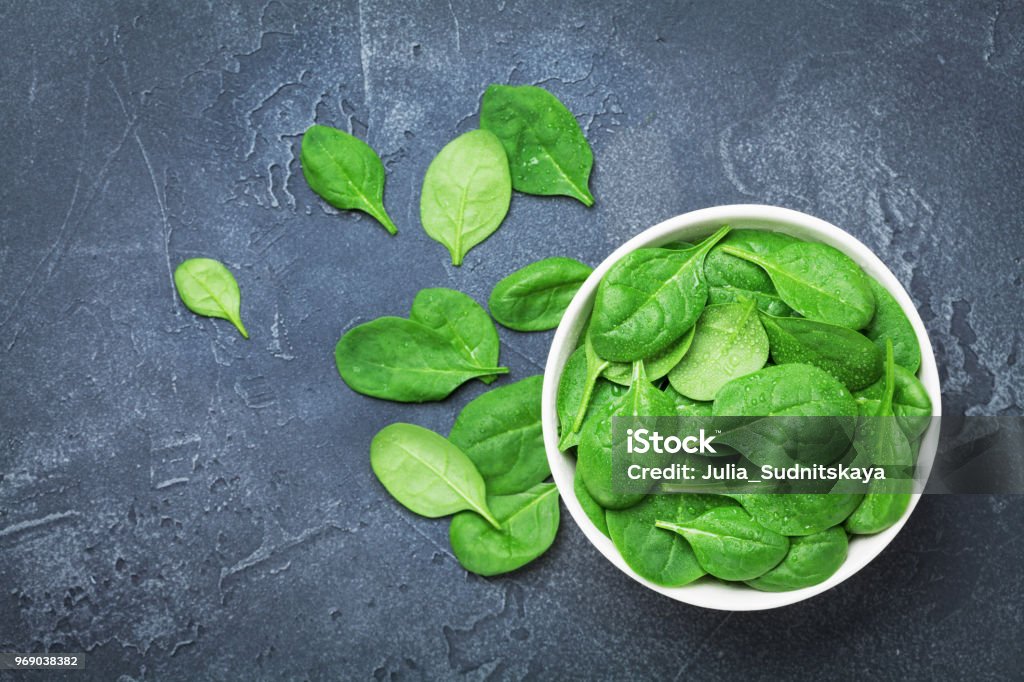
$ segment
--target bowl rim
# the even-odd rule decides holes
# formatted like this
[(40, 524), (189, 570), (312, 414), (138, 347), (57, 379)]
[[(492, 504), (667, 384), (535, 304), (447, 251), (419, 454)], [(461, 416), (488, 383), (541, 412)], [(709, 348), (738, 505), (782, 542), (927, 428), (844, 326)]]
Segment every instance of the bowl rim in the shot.
[(564, 503), (574, 521), (590, 542), (605, 558), (631, 578), (662, 595), (693, 606), (730, 611), (752, 611), (776, 608), (803, 601), (828, 590), (849, 578), (873, 560), (902, 529), (920, 500), (920, 494), (913, 494), (904, 516), (895, 524), (881, 533), (853, 538), (846, 561), (834, 575), (820, 584), (787, 592), (761, 592), (745, 586), (706, 581), (701, 581), (680, 587), (659, 586), (636, 574), (625, 562), (614, 545), (586, 516), (574, 492), (575, 458), (558, 449), (557, 390), (562, 371), (583, 326), (582, 314), (590, 312), (598, 284), (610, 267), (627, 254), (639, 248), (659, 245), (669, 241), (708, 234), (722, 225), (731, 225), (736, 229), (772, 229), (834, 246), (849, 256), (893, 295), (910, 320), (921, 346), (922, 362), (918, 375), (932, 401), (934, 417), (921, 442), (918, 461), (927, 481), (937, 448), (941, 413), (941, 399), (939, 377), (930, 338), (916, 307), (899, 281), (875, 253), (852, 235), (825, 220), (788, 208), (756, 204), (733, 204), (700, 209), (675, 216), (644, 230), (617, 248), (595, 268), (571, 301), (554, 335), (545, 367), (542, 391), (542, 423), (545, 448), (554, 480)]

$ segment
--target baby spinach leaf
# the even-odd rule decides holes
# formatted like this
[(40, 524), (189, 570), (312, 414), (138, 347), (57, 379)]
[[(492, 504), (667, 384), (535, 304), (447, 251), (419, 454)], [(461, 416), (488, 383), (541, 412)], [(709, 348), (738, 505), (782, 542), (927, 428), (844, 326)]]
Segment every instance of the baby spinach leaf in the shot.
[(537, 375), (487, 392), (468, 403), (456, 420), (449, 435), (449, 440), (463, 451), (475, 464), (486, 484), (489, 495), (504, 495), (522, 492), (551, 475), (544, 448), (541, 424), (541, 394), (542, 376)]
[(228, 320), (235, 326), (244, 338), (249, 338), (240, 316), (240, 290), (232, 273), (219, 261), (206, 258), (193, 258), (182, 262), (174, 272), (175, 285), (183, 302), (191, 311), (200, 315)]
[(730, 230), (726, 225), (693, 249), (673, 250), (654, 248), (639, 249), (626, 255), (611, 268), (602, 280), (597, 291), (589, 335), (598, 354), (603, 358), (613, 361), (633, 361), (654, 355), (678, 339), (696, 322), (707, 300), (707, 287), (703, 272), (703, 261), (706, 254)]
[(708, 293), (708, 305), (714, 305), (728, 303), (739, 303), (749, 300), (753, 300), (759, 310), (768, 314), (781, 317), (789, 316), (793, 314), (792, 308), (785, 304), (777, 294), (743, 289), (727, 286), (709, 286)]
[(563, 195), (575, 198), (588, 207), (595, 203), (588, 186), (593, 159), (591, 150), (574, 116), (556, 97), (542, 88), (531, 86), (510, 86), (494, 84), (488, 87), (483, 97), (480, 116), (480, 127), (497, 135), (504, 147), (511, 170), (513, 188), (521, 192), (538, 195)]
[(466, 570), (486, 577), (511, 572), (538, 558), (552, 545), (558, 530), (560, 513), (557, 488), (553, 483), (539, 483), (528, 490), (514, 494), (487, 497), (488, 504), (501, 525), (497, 530), (476, 513), (468, 511), (455, 515), (451, 522), (449, 535), (453, 553)]
[(824, 370), (839, 380), (851, 391), (869, 386), (881, 377), (883, 368), (883, 352), (865, 336), (848, 328), (808, 319), (762, 315), (761, 319), (770, 343), (772, 360), (777, 364), (801, 363), (811, 365)]
[(379, 157), (369, 145), (355, 137), (335, 128), (315, 124), (307, 130), (302, 138), (300, 157), (303, 174), (311, 189), (333, 206), (345, 210), (357, 210), (367, 213), (379, 222), (390, 234), (396, 234), (397, 229), (383, 206), (383, 192), (385, 181), (385, 170)]
[(511, 197), (511, 184), (507, 160), (501, 144), (493, 134), (485, 130), (472, 130), (458, 137), (443, 148), (430, 164), (424, 178), (420, 207), (421, 222), (428, 235), (448, 248), (454, 265), (460, 265), (466, 253), (497, 230), (507, 214)]
[(681, 494), (651, 495), (635, 506), (622, 510), (607, 510), (606, 515), (609, 535), (625, 562), (640, 576), (658, 585), (669, 587), (685, 585), (703, 576), (705, 572), (701, 567), (689, 543), (680, 535), (659, 529), (654, 525), (658, 519), (669, 520), (680, 523), (691, 521), (707, 511), (719, 507), (737, 506), (735, 502), (724, 496), (685, 493)]
[(864, 334), (878, 345), (880, 352), (884, 352), (885, 339), (891, 339), (894, 346), (896, 364), (905, 368), (915, 374), (920, 367), (921, 359), (920, 346), (913, 327), (903, 309), (890, 292), (874, 279), (869, 278), (868, 282), (875, 298), (875, 315), (864, 330)]
[(767, 529), (786, 536), (803, 536), (821, 532), (843, 522), (859, 505), (864, 495), (853, 493), (788, 493), (786, 494), (738, 494), (733, 496), (753, 518), (758, 524)]
[(500, 524), (490, 511), (485, 496), (485, 484), (476, 468), (465, 454), (443, 437), (425, 428), (411, 424), (396, 423), (383, 428), (373, 439), (370, 450), (371, 467), (382, 484), (399, 503), (415, 513), (432, 518), (444, 516), (464, 510), (471, 510), (496, 529)]
[(471, 378), (509, 373), (506, 367), (480, 367), (469, 360), (453, 346), (448, 337), (418, 322), (396, 317), (382, 317), (349, 330), (339, 341), (334, 352), (339, 374), (350, 388), (365, 395), (401, 402), (424, 402), (444, 399), (457, 387)]
[(831, 577), (846, 560), (848, 548), (847, 536), (841, 527), (834, 527), (821, 532), (791, 539), (789, 551), (782, 562), (756, 579), (746, 581), (748, 585), (762, 591), (777, 592), (799, 589), (819, 584)]
[(634, 364), (633, 381), (627, 393), (618, 401), (610, 405), (586, 423), (581, 433), (577, 456), (577, 469), (590, 493), (601, 506), (607, 509), (622, 509), (637, 503), (643, 498), (643, 494), (614, 492), (612, 484), (613, 416), (675, 416), (675, 406), (665, 395), (648, 382), (641, 360)]
[(585, 485), (577, 469), (575, 473), (573, 483), (574, 493), (577, 500), (588, 518), (598, 529), (605, 536), (609, 535), (605, 511), (599, 504), (590, 494)]
[(733, 379), (760, 370), (768, 359), (769, 342), (753, 302), (707, 306), (697, 322), (692, 347), (668, 375), (671, 385), (680, 393), (694, 400), (712, 401), (720, 388)]
[[(921, 436), (931, 423), (932, 411), (932, 404), (927, 391), (915, 374), (900, 365), (894, 365), (894, 380), (895, 384), (892, 408), (899, 426), (910, 441), (914, 441)], [(885, 391), (885, 376), (874, 384), (854, 394), (862, 415), (873, 415), (878, 413), (880, 402)]]
[(766, 271), (782, 300), (799, 313), (808, 318), (859, 330), (869, 323), (874, 313), (875, 305), (868, 278), (854, 261), (839, 250), (825, 244), (809, 242), (796, 242), (777, 251), (762, 255), (726, 244), (721, 247), (722, 251), (759, 265)]
[[(644, 366), (650, 381), (654, 382), (664, 377), (677, 365), (690, 348), (693, 339), (696, 326), (689, 329), (681, 338), (653, 356), (644, 360)], [(632, 378), (632, 363), (616, 362), (611, 364), (604, 370), (603, 377), (620, 385), (629, 386)]]
[[(909, 441), (896, 420), (893, 405), (895, 389), (895, 374), (894, 351), (892, 340), (886, 339), (886, 366), (883, 391), (875, 414), (863, 420), (858, 433), (858, 442), (865, 450), (872, 464), (876, 466), (909, 467), (914, 463), (914, 455)], [(859, 534), (873, 534), (889, 528), (901, 518), (909, 505), (910, 495), (904, 491), (907, 482), (895, 477), (887, 476), (881, 479), (873, 479), (868, 485), (868, 491), (859, 505), (846, 521), (845, 526), (849, 532)]]
[[(464, 293), (446, 288), (428, 288), (420, 291), (413, 300), (409, 318), (441, 333), (449, 339), (455, 349), (473, 365), (480, 367), (495, 367), (499, 361), (500, 342), (497, 332), (490, 318), (480, 305)], [(492, 375), (478, 378), (485, 383), (492, 383), (497, 377)]]
[(657, 520), (655, 526), (678, 533), (689, 542), (702, 568), (709, 574), (724, 580), (751, 580), (765, 573), (783, 560), (789, 548), (788, 538), (759, 526), (746, 511), (737, 507), (718, 507), (710, 510), (695, 519), (685, 522)]
[(762, 268), (755, 264), (725, 252), (722, 247), (727, 245), (760, 255), (778, 252), (783, 248), (797, 241), (794, 237), (781, 233), (761, 230), (739, 229), (733, 231), (707, 254), (704, 265), (706, 279), (710, 287), (727, 287), (770, 294), (775, 294), (775, 288), (767, 274)]
[(590, 266), (570, 258), (552, 257), (532, 263), (500, 280), (492, 291), (489, 301), (489, 307), (494, 319), (504, 326), (519, 331), (540, 331), (557, 327), (566, 309), (580, 287), (593, 270)]
[(579, 444), (580, 430), (574, 428), (577, 418), (582, 415), (580, 426), (586, 423), (588, 416), (598, 413), (603, 407), (616, 400), (625, 393), (626, 388), (599, 378), (588, 373), (588, 358), (586, 346), (580, 346), (570, 357), (564, 369), (560, 380), (556, 403), (559, 420), (560, 435), (559, 448), (563, 451)]
[(767, 367), (756, 372), (734, 380), (723, 386), (716, 395), (714, 403), (714, 415), (719, 416), (775, 416), (779, 415), (856, 417), (857, 413), (856, 402), (845, 387), (836, 379), (821, 369), (804, 364), (787, 364)]

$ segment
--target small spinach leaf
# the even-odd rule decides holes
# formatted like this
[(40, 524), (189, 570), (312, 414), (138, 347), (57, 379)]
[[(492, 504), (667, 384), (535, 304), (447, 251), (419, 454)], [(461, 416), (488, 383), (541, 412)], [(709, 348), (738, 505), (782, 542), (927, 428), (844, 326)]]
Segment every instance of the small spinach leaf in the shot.
[(174, 282), (182, 301), (191, 311), (200, 315), (228, 320), (235, 326), (244, 338), (250, 338), (240, 318), (240, 292), (237, 282), (231, 272), (219, 261), (206, 258), (193, 258), (182, 262), (174, 271)]
[(713, 402), (707, 401), (697, 401), (681, 394), (670, 385), (663, 392), (676, 404), (676, 415), (681, 417), (712, 416), (713, 406)]
[(458, 416), (449, 435), (449, 440), (458, 447), (473, 461), (486, 483), (488, 495), (504, 495), (522, 492), (551, 475), (544, 448), (541, 424), (541, 394), (542, 376), (537, 375), (487, 392), (468, 403)]
[(556, 97), (544, 89), (533, 86), (508, 86), (495, 84), (488, 87), (483, 97), (480, 115), (480, 127), (497, 135), (504, 147), (511, 170), (513, 188), (521, 192), (538, 195), (563, 195), (575, 198), (588, 207), (595, 203), (588, 186), (593, 159), (592, 152), (574, 116)]
[(762, 315), (761, 319), (770, 343), (772, 360), (777, 364), (803, 363), (823, 369), (839, 380), (851, 391), (866, 387), (878, 380), (883, 370), (883, 353), (866, 336), (848, 328), (808, 319)]
[(692, 249), (674, 250), (655, 248), (639, 249), (628, 254), (612, 266), (599, 285), (596, 296), (589, 335), (598, 354), (609, 361), (633, 361), (654, 355), (678, 339), (697, 321), (707, 300), (707, 285), (704, 279), (703, 262), (705, 255), (730, 230), (726, 225)]
[(590, 375), (588, 371), (588, 357), (586, 347), (580, 346), (570, 357), (563, 371), (559, 384), (556, 403), (559, 420), (560, 437), (559, 448), (564, 451), (579, 444), (580, 430), (574, 428), (577, 418), (582, 415), (580, 422), (581, 426), (586, 423), (588, 416), (598, 413), (602, 408), (625, 394), (626, 388)]
[[(909, 467), (914, 463), (914, 455), (909, 441), (896, 420), (893, 405), (895, 389), (895, 374), (894, 351), (892, 340), (886, 339), (886, 363), (883, 392), (878, 403), (877, 412), (862, 421), (858, 434), (858, 442), (863, 448), (874, 466)], [(910, 493), (902, 492), (907, 482), (888, 475), (881, 479), (874, 479), (869, 483), (867, 492), (860, 504), (846, 521), (845, 526), (849, 532), (857, 534), (873, 534), (889, 528), (901, 518), (909, 505)]]
[(759, 310), (768, 314), (781, 317), (793, 315), (793, 310), (776, 294), (724, 286), (709, 286), (708, 293), (708, 305), (714, 305), (728, 303), (741, 303), (752, 299)]
[(503, 326), (519, 331), (542, 331), (557, 327), (566, 309), (580, 287), (593, 270), (590, 266), (570, 258), (552, 257), (535, 262), (512, 273), (497, 283), (490, 296), (489, 305), (492, 316)]
[(710, 287), (728, 287), (771, 294), (775, 294), (775, 288), (767, 274), (762, 268), (755, 264), (725, 252), (722, 247), (727, 245), (760, 255), (776, 252), (798, 240), (783, 233), (760, 230), (738, 229), (732, 232), (707, 254), (704, 265), (707, 282)]
[(710, 574), (724, 580), (751, 580), (764, 574), (782, 561), (789, 549), (789, 540), (784, 536), (766, 529), (757, 524), (746, 511), (737, 507), (720, 507), (711, 509), (695, 519), (685, 522), (670, 521), (658, 519), (655, 525), (659, 528), (672, 531), (681, 535), (689, 542), (702, 568)]
[(558, 530), (560, 511), (557, 487), (551, 483), (540, 483), (525, 491), (509, 495), (489, 496), (486, 501), (501, 525), (497, 530), (474, 512), (468, 511), (455, 515), (450, 524), (449, 535), (453, 553), (465, 569), (479, 575), (490, 576), (511, 572), (538, 558), (552, 545)]
[[(897, 364), (894, 368), (894, 380), (895, 384), (892, 408), (899, 426), (910, 441), (914, 441), (921, 436), (931, 423), (932, 405), (928, 392), (914, 373)], [(873, 415), (878, 413), (881, 400), (885, 392), (885, 376), (874, 384), (854, 394), (862, 415)]]
[(856, 417), (857, 413), (856, 402), (846, 388), (836, 379), (821, 369), (804, 364), (788, 364), (768, 367), (729, 382), (718, 391), (714, 403), (714, 415), (719, 416), (775, 416), (779, 415)]
[(334, 352), (339, 374), (350, 388), (365, 395), (401, 402), (424, 402), (444, 399), (457, 387), (471, 378), (509, 373), (506, 367), (480, 367), (469, 360), (453, 346), (448, 337), (418, 322), (396, 317), (382, 317), (349, 330), (339, 341)]
[(864, 495), (854, 493), (789, 493), (785, 494), (737, 494), (733, 496), (755, 520), (762, 527), (786, 536), (803, 536), (821, 532), (843, 522), (859, 505)]
[(719, 389), (731, 380), (759, 370), (763, 367), (768, 358), (769, 342), (752, 300), (745, 303), (715, 305), (706, 307), (696, 324), (696, 330), (691, 348), (682, 359), (668, 375), (671, 385), (680, 393), (694, 400), (706, 401), (713, 400)]
[(637, 361), (634, 365), (633, 380), (627, 393), (618, 401), (605, 408), (584, 426), (581, 434), (577, 456), (577, 469), (590, 493), (599, 504), (607, 509), (621, 509), (635, 504), (643, 498), (643, 494), (614, 492), (612, 484), (613, 417), (634, 416), (675, 416), (675, 406), (670, 399), (647, 380), (642, 361)]
[[(650, 381), (654, 382), (666, 376), (679, 363), (690, 348), (693, 340), (696, 326), (689, 329), (681, 338), (663, 350), (651, 357), (644, 360), (644, 366)], [(632, 363), (616, 362), (611, 364), (604, 370), (603, 377), (620, 385), (629, 386), (632, 378)]]
[(335, 128), (315, 124), (307, 130), (302, 138), (300, 157), (303, 174), (311, 189), (333, 206), (345, 210), (359, 210), (368, 214), (378, 221), (390, 234), (396, 234), (397, 229), (383, 206), (383, 192), (385, 181), (385, 170), (379, 157), (369, 145), (355, 137)]
[(920, 346), (912, 324), (900, 305), (889, 291), (874, 279), (869, 278), (869, 284), (875, 297), (875, 315), (864, 330), (864, 334), (879, 346), (880, 352), (884, 352), (885, 338), (893, 341), (896, 364), (905, 368), (915, 374), (920, 367), (921, 359)]
[(791, 538), (789, 551), (782, 562), (756, 579), (746, 581), (748, 585), (762, 591), (775, 592), (794, 590), (819, 584), (831, 577), (846, 560), (848, 548), (847, 535), (841, 527), (835, 527), (810, 535)]
[(722, 251), (759, 265), (766, 271), (782, 300), (799, 313), (808, 318), (859, 330), (869, 323), (874, 313), (875, 305), (868, 278), (854, 261), (839, 250), (825, 244), (809, 242), (796, 242), (778, 251), (762, 255), (732, 246), (724, 245)]
[(441, 436), (425, 428), (411, 424), (396, 423), (383, 428), (373, 439), (370, 450), (371, 467), (379, 480), (396, 500), (411, 511), (426, 517), (435, 518), (470, 509), (478, 514), (495, 528), (499, 528), (499, 523), (490, 510), (486, 501), (484, 481), (470, 459), (458, 448)]
[(511, 197), (511, 182), (504, 151), (496, 136), (485, 130), (472, 130), (458, 137), (443, 148), (430, 164), (424, 178), (420, 207), (421, 222), (428, 235), (448, 248), (454, 265), (460, 265), (466, 253), (497, 230), (507, 214)]
[[(409, 314), (410, 319), (425, 325), (445, 335), (456, 349), (472, 364), (479, 367), (493, 367), (499, 363), (500, 344), (497, 332), (491, 319), (480, 305), (464, 293), (446, 288), (426, 288), (417, 293)], [(492, 383), (497, 376), (478, 377), (485, 383)]]
[(689, 543), (680, 535), (663, 531), (654, 525), (658, 519), (669, 520), (681, 523), (691, 521), (707, 511), (720, 506), (736, 506), (735, 502), (723, 496), (686, 493), (681, 494), (651, 495), (635, 506), (622, 510), (607, 510), (606, 515), (609, 535), (625, 561), (638, 575), (658, 585), (669, 587), (685, 585), (703, 576), (705, 572), (701, 567)]

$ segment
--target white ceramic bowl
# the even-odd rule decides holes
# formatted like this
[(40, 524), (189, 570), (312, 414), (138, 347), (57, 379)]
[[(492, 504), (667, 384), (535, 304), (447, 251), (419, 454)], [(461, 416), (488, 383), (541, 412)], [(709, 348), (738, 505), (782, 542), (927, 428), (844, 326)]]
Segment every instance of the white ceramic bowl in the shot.
[[(844, 252), (889, 290), (904, 309), (915, 330), (921, 345), (922, 361), (919, 377), (930, 396), (936, 417), (941, 414), (939, 379), (931, 343), (917, 310), (899, 282), (878, 257), (852, 235), (825, 221), (793, 210), (763, 205), (729, 205), (698, 210), (669, 219), (644, 231), (617, 249), (597, 267), (574, 298), (555, 333), (544, 374), (542, 406), (543, 431), (547, 455), (554, 480), (564, 502), (576, 523), (601, 554), (627, 575), (653, 590), (679, 601), (702, 607), (733, 611), (770, 609), (802, 601), (834, 587), (864, 567), (888, 545), (904, 525), (918, 503), (920, 495), (914, 495), (903, 518), (889, 529), (876, 535), (851, 537), (847, 560), (834, 575), (821, 584), (789, 592), (761, 592), (743, 585), (704, 580), (683, 587), (661, 587), (639, 576), (626, 564), (609, 538), (602, 534), (586, 516), (575, 495), (573, 485), (576, 458), (558, 450), (557, 388), (565, 364), (576, 346), (577, 338), (591, 310), (598, 284), (612, 265), (627, 254), (639, 248), (656, 246), (675, 240), (697, 241), (723, 225), (741, 228), (781, 231), (802, 239), (828, 244)], [(923, 439), (918, 460), (926, 478), (932, 466), (938, 442), (939, 420), (934, 418)]]

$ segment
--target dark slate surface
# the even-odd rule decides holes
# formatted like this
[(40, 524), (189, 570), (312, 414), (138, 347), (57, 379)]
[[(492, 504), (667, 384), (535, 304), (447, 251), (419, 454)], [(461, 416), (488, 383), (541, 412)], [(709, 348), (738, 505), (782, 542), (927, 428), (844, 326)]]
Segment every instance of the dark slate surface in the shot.
[[(806, 211), (837, 223), (878, 251), (911, 292), (932, 335), (943, 376), (946, 413), (1017, 414), (1021, 409), (1024, 97), (1024, 6), (1019, 2), (697, 3), (417, 2), (306, 3), (274, 0), (266, 4), (89, 2), (3, 3), (0, 15), (3, 105), (0, 175), (0, 650), (89, 651), (87, 679), (567, 679), (786, 677), (813, 672), (820, 678), (1018, 676), (1022, 662), (1024, 498), (925, 498), (899, 538), (869, 568), (824, 596), (775, 612), (732, 615), (675, 604), (633, 583), (603, 560), (566, 516), (556, 545), (542, 560), (510, 577), (488, 580), (466, 575), (449, 554), (446, 524), (414, 517), (387, 498), (367, 466), (367, 442), (383, 424), (406, 419), (446, 432), (457, 410), (484, 387), (469, 384), (442, 404), (406, 406), (375, 401), (347, 391), (335, 374), (331, 348), (344, 329), (382, 314), (404, 314), (418, 288), (446, 284), (484, 301), (494, 282), (516, 267), (554, 253), (597, 262), (623, 240), (659, 220), (697, 207), (736, 202), (770, 202)], [(418, 186), (430, 158), (447, 140), (475, 125), (480, 93), (491, 81), (545, 85), (576, 111), (595, 152), (594, 210), (569, 200), (516, 197), (504, 227), (456, 268), (418, 226)], [(386, 203), (401, 231), (394, 239), (363, 216), (333, 212), (309, 192), (296, 163), (299, 135), (314, 121), (354, 130), (381, 152), (389, 171)], [(223, 259), (241, 282), (248, 343), (225, 322), (196, 318), (181, 306), (172, 290), (171, 268), (197, 254)], [(503, 358), (518, 377), (540, 371), (551, 335), (502, 332)]]

